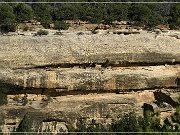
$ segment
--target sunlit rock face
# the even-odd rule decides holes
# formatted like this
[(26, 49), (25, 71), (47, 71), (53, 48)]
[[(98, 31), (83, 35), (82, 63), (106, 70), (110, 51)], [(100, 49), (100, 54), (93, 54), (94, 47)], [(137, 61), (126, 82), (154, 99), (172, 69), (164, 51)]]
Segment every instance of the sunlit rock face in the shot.
[(2, 36), (0, 42), (0, 67), (1, 71), (0, 76), (0, 80), (5, 83), (8, 83), (22, 87), (45, 88), (61, 88), (69, 90), (85, 89), (88, 90), (99, 90), (132, 89), (139, 89), (155, 87), (172, 87), (176, 86), (175, 81), (179, 73), (179, 66), (167, 66), (180, 63), (180, 40), (166, 35), (162, 35), (155, 39), (155, 33), (148, 33), (144, 30), (139, 34), (122, 35), (112, 34), (94, 34), (96, 35), (86, 34), (79, 36), (75, 33), (66, 33), (62, 36), (47, 36), (41, 37), (19, 36), (10, 36), (8, 37)]
[[(8, 92), (8, 104), (0, 107), (3, 111), (0, 112), (0, 128), (4, 131), (11, 131), (18, 126), (22, 119), (26, 114), (34, 121), (33, 128), (42, 131), (48, 128), (52, 131), (57, 132), (60, 130), (67, 131), (66, 123), (71, 123), (76, 127), (77, 120), (86, 118), (88, 122), (94, 119), (98, 122), (107, 124), (112, 122), (112, 119), (116, 119), (126, 113), (133, 111), (139, 115), (143, 115), (142, 107), (145, 103), (152, 106), (155, 111), (159, 110), (164, 113), (167, 110), (173, 112), (174, 110), (172, 106), (176, 106), (178, 104), (176, 100), (178, 94), (180, 83), (180, 43), (179, 39), (166, 35), (160, 35), (156, 38), (155, 33), (148, 33), (143, 31), (139, 34), (122, 35), (114, 34), (86, 34), (79, 36), (75, 33), (66, 33), (61, 36), (44, 36), (40, 37), (22, 36), (11, 36), (7, 37), (3, 36), (0, 37), (0, 88)], [(164, 98), (160, 96), (166, 97), (168, 104), (167, 108), (160, 109), (154, 102), (158, 98)], [(26, 97), (28, 102), (23, 106), (23, 97)], [(166, 94), (154, 94), (160, 90)], [(167, 91), (171, 94), (169, 95), (165, 92)]]
[(1, 51), (0, 58), (1, 67), (19, 68), (40, 66), (46, 65), (71, 64), (104, 63), (107, 59), (110, 64), (118, 64), (122, 65), (128, 63), (153, 63), (172, 63), (180, 62), (180, 57), (179, 39), (174, 38), (169, 36), (160, 36), (158, 39), (154, 37), (156, 35), (153, 33), (148, 33), (144, 31), (140, 34), (130, 35), (104, 34), (100, 34), (90, 35), (86, 34), (79, 36), (75, 33), (66, 33), (62, 36), (48, 36), (43, 37), (17, 36), (11, 36), (7, 37), (5, 36), (1, 37), (0, 44), (0, 49)]
[(6, 71), (0, 74), (0, 78), (2, 82), (16, 86), (27, 88), (33, 88), (62, 89), (62, 91), (67, 91), (80, 90), (85, 91), (98, 90), (102, 91), (129, 90), (140, 90), (147, 89), (162, 88), (177, 87), (178, 83), (177, 82), (178, 74), (180, 70), (180, 66), (167, 66), (169, 67), (161, 66), (150, 66), (148, 67), (130, 67), (126, 68), (126, 67), (106, 69), (97, 70), (92, 68), (80, 69), (82, 68), (65, 68), (67, 69), (56, 68), (52, 70), (40, 69), (34, 69), (26, 70), (20, 69), (9, 72)]

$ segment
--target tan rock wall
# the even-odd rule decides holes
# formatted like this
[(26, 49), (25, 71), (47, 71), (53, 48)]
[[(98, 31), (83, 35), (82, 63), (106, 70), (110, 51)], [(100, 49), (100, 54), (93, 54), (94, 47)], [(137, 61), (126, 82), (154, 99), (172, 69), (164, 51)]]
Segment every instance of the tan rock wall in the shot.
[(152, 66), (153, 67), (130, 67), (128, 68), (124, 67), (113, 69), (105, 69), (97, 70), (89, 68), (87, 69), (78, 69), (74, 68), (60, 69), (55, 69), (51, 71), (47, 71), (43, 69), (29, 70), (24, 70), (20, 69), (9, 72), (1, 73), (0, 80), (8, 84), (15, 85), (23, 87), (32, 88), (49, 88), (47, 89), (55, 88), (59, 89), (63, 88), (67, 90), (79, 90), (83, 91), (94, 90), (104, 90), (108, 91), (113, 90), (122, 90), (145, 89), (164, 88), (173, 87), (177, 87), (177, 83), (176, 79), (180, 76), (178, 76), (180, 70), (179, 66), (167, 66), (169, 67), (161, 66), (156, 67)]

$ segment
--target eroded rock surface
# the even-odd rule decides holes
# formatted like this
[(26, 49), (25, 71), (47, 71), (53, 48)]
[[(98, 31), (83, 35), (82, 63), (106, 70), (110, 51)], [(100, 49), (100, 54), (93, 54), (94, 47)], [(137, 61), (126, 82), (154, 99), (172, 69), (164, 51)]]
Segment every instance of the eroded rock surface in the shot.
[[(151, 66), (147, 67), (124, 67), (107, 69), (103, 69), (97, 70), (93, 68), (82, 69), (80, 68), (56, 68), (51, 70), (41, 69), (34, 69), (26, 70), (22, 69), (12, 70), (1, 70), (0, 77), (1, 83), (7, 84), (5, 87), (11, 89), (12, 85), (18, 87), (23, 88), (33, 88), (58, 89), (63, 92), (76, 90), (85, 91), (98, 90), (102, 91), (129, 90), (139, 90), (148, 89), (161, 88), (178, 87), (177, 79), (179, 75), (180, 66)], [(11, 85), (7, 86), (10, 83)]]
[[(177, 99), (177, 92), (179, 91), (180, 65), (180, 39), (165, 35), (157, 35), (143, 31), (139, 34), (121, 35), (115, 34), (98, 34), (94, 35), (90, 34), (78, 35), (75, 33), (65, 33), (61, 36), (44, 36), (40, 37), (22, 36), (0, 36), (0, 88), (8, 92), (8, 104), (0, 107), (2, 111), (0, 113), (0, 123), (2, 131), (12, 131), (13, 127), (17, 127), (25, 114), (28, 114), (34, 121), (33, 128), (37, 128), (41, 131), (47, 128), (53, 131), (57, 131), (54, 126), (56, 122), (57, 130), (62, 129), (66, 132), (67, 130), (66, 124), (69, 122), (76, 126), (77, 119), (86, 119), (90, 120), (95, 119), (99, 122), (103, 123), (111, 123), (112, 119), (119, 117), (124, 113), (135, 111), (138, 115), (142, 115), (142, 107), (145, 103), (153, 107), (155, 111), (160, 110), (160, 113), (173, 112), (173, 108), (170, 103), (163, 111), (155, 102), (157, 99), (153, 92), (167, 89), (171, 95), (165, 94), (169, 102), (177, 103), (173, 98)], [(28, 102), (23, 107), (23, 97), (26, 96)], [(41, 129), (38, 128), (41, 125)]]
[[(96, 34), (94, 35), (90, 34), (78, 35), (75, 33), (66, 33), (61, 36), (34, 37), (24, 36), (14, 36), (8, 37), (2, 36), (0, 42), (0, 67), (1, 69), (0, 80), (5, 83), (9, 83), (23, 87), (46, 88), (64, 88), (70, 90), (82, 89), (95, 90), (103, 89), (107, 90), (114, 89), (139, 89), (155, 87), (172, 87), (176, 85), (174, 80), (179, 76), (179, 66), (156, 67), (156, 65), (162, 65), (169, 64), (171, 65), (180, 63), (180, 40), (167, 36), (160, 36), (156, 39), (154, 33), (148, 33), (143, 31), (139, 34), (124, 35), (108, 34)], [(133, 66), (151, 66), (153, 67), (121, 68), (117, 68), (122, 66), (126, 67)], [(101, 65), (99, 69), (97, 65)]]
[(44, 65), (58, 64), (69, 63), (73, 64), (94, 63), (105, 63), (107, 59), (112, 64), (120, 64), (125, 62), (146, 63), (163, 63), (170, 62), (168, 63), (176, 62), (180, 62), (180, 40), (172, 37), (166, 36), (160, 36), (156, 39), (154, 33), (148, 33), (144, 31), (140, 33), (142, 34), (128, 35), (104, 34), (87, 35), (89, 34), (79, 35), (79, 36), (75, 33), (66, 33), (61, 36), (37, 37), (21, 36), (1, 37), (0, 44), (0, 52), (1, 50), (0, 59), (0, 63), (1, 67), (8, 68), (20, 68), (37, 66)]

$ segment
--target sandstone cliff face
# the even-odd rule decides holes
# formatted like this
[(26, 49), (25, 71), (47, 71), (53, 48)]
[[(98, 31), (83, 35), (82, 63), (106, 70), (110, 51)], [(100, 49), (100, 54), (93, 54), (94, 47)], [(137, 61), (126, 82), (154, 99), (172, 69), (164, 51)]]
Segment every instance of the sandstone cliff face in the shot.
[[(1, 52), (0, 57), (0, 64), (1, 72), (0, 79), (1, 81), (10, 82), (14, 85), (25, 87), (44, 88), (64, 88), (69, 90), (84, 89), (81, 87), (92, 90), (103, 89), (107, 90), (114, 89), (135, 89), (152, 88), (151, 83), (156, 87), (167, 87), (176, 85), (174, 80), (176, 79), (179, 73), (179, 66), (173, 67), (174, 66), (158, 67), (154, 65), (175, 64), (180, 62), (180, 43), (179, 39), (167, 36), (162, 36), (155, 38), (155, 34), (149, 33), (143, 31), (141, 34), (131, 35), (102, 34), (94, 35), (78, 35), (75, 33), (67, 33), (62, 36), (55, 37), (51, 36), (47, 37), (26, 37), (21, 36), (1, 37), (0, 44), (0, 48)], [(155, 67), (135, 68), (116, 68), (114, 67), (129, 66), (153, 66)], [(98, 64), (102, 66), (100, 68), (96, 68)], [(126, 86), (127, 81), (128, 83), (131, 86)], [(136, 80), (141, 80), (139, 84)]]
[(61, 36), (38, 37), (20, 36), (1, 37), (0, 44), (0, 48), (1, 52), (0, 57), (0, 62), (1, 68), (16, 68), (33, 67), (47, 65), (69, 64), (100, 63), (105, 63), (107, 59), (110, 64), (122, 64), (126, 62), (143, 63), (171, 63), (180, 62), (180, 54), (179, 39), (174, 38), (169, 36), (160, 36), (157, 38), (155, 38), (155, 34), (142, 31), (141, 34), (129, 35), (105, 34), (101, 34), (89, 35), (87, 34), (78, 36), (76, 33), (66, 33)]
[[(121, 117), (124, 113), (128, 113), (133, 111), (139, 115), (142, 115), (143, 112), (142, 107), (145, 103), (153, 106), (155, 111), (160, 111), (162, 119), (166, 117), (163, 115), (169, 115), (175, 111), (169, 103), (165, 108), (160, 108), (153, 102), (156, 100), (153, 91), (145, 90), (144, 91), (138, 92), (120, 94), (110, 93), (99, 94), (77, 95), (71, 95), (54, 97), (46, 101), (41, 99), (46, 98), (39, 95), (34, 95), (28, 94), (28, 98), (29, 102), (24, 107), (16, 102), (18, 101), (13, 101), (9, 99), (8, 105), (1, 107), (0, 117), (1, 121), (0, 126), (1, 124), (1, 129), (5, 132), (13, 131), (13, 128), (17, 128), (25, 114), (29, 116), (33, 122), (33, 128), (37, 131), (44, 131), (49, 128), (51, 132), (52, 131), (57, 132), (62, 128), (66, 131), (67, 123), (72, 123), (76, 128), (77, 121), (84, 119), (90, 122), (93, 118), (98, 123), (111, 124), (112, 120)], [(172, 91), (168, 91), (171, 93), (171, 97), (177, 97), (177, 93), (172, 93)], [(8, 98), (13, 97), (11, 94)]]
[[(72, 91), (76, 90), (85, 91), (98, 90), (102, 91), (129, 90), (138, 90), (147, 89), (162, 88), (177, 87), (177, 82), (176, 82), (180, 70), (180, 66), (154, 66), (156, 67), (151, 66), (147, 67), (124, 67), (107, 69), (103, 69), (97, 70), (93, 68), (88, 68), (84, 69), (78, 68), (67, 68), (65, 69), (57, 68), (49, 70), (45, 69), (32, 69), (26, 70), (20, 69), (11, 71), (1, 70), (4, 71), (0, 73), (0, 79), (3, 83), (10, 84), (9, 89), (10, 90), (12, 85), (22, 88), (37, 88), (54, 89), (58, 89), (62, 91)], [(5, 87), (8, 88), (8, 86)]]
[[(13, 127), (17, 127), (24, 115), (29, 114), (34, 121), (34, 128), (41, 125), (41, 130), (45, 130), (47, 127), (53, 131), (62, 129), (66, 131), (66, 123), (70, 122), (76, 125), (77, 119), (87, 118), (88, 120), (95, 119), (100, 122), (110, 123), (112, 119), (116, 118), (127, 112), (133, 111), (142, 116), (142, 107), (144, 103), (151, 104), (155, 109), (159, 108), (154, 103), (158, 96), (154, 92), (160, 89), (167, 90), (171, 99), (167, 98), (170, 110), (173, 111), (172, 104), (176, 103), (174, 100), (178, 93), (173, 93), (179, 91), (180, 81), (180, 40), (170, 36), (162, 35), (155, 38), (155, 34), (143, 31), (139, 34), (131, 35), (103, 34), (90, 35), (92, 34), (77, 35), (76, 33), (66, 33), (61, 36), (44, 36), (40, 37), (20, 36), (0, 37), (0, 85), (1, 89), (8, 91), (8, 105), (0, 107), (4, 111), (0, 112), (1, 128), (5, 131), (12, 131)], [(26, 94), (28, 102), (25, 106), (22, 106), (21, 97), (15, 101), (16, 94)], [(53, 125), (57, 125), (57, 130)]]

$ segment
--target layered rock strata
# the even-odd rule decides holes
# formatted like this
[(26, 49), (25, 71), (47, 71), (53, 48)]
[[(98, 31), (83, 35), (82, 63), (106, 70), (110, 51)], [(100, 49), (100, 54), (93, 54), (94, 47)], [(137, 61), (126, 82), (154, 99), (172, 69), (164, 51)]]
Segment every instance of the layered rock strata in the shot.
[[(163, 35), (158, 35), (143, 31), (139, 34), (121, 35), (113, 34), (90, 34), (78, 35), (75, 33), (65, 33), (61, 36), (44, 36), (40, 37), (22, 36), (0, 36), (0, 87), (8, 93), (8, 104), (0, 107), (3, 111), (0, 112), (1, 129), (4, 131), (12, 131), (13, 127), (17, 127), (24, 115), (27, 114), (34, 120), (34, 128), (38, 128), (39, 124), (42, 128), (37, 131), (41, 131), (49, 127), (52, 131), (56, 131), (53, 123), (57, 123), (58, 130), (62, 128), (66, 130), (66, 124), (70, 122), (76, 126), (77, 119), (85, 119), (89, 120), (94, 119), (102, 123), (111, 123), (111, 120), (121, 116), (124, 113), (135, 111), (138, 115), (142, 115), (142, 106), (146, 103), (152, 105), (156, 111), (159, 107), (153, 102), (161, 97), (168, 103), (166, 110), (160, 109), (160, 113), (170, 111), (171, 114), (174, 110), (173, 108), (180, 104), (176, 100), (178, 94), (180, 83), (180, 40), (171, 36)], [(22, 107), (22, 100), (25, 95), (29, 103)]]

